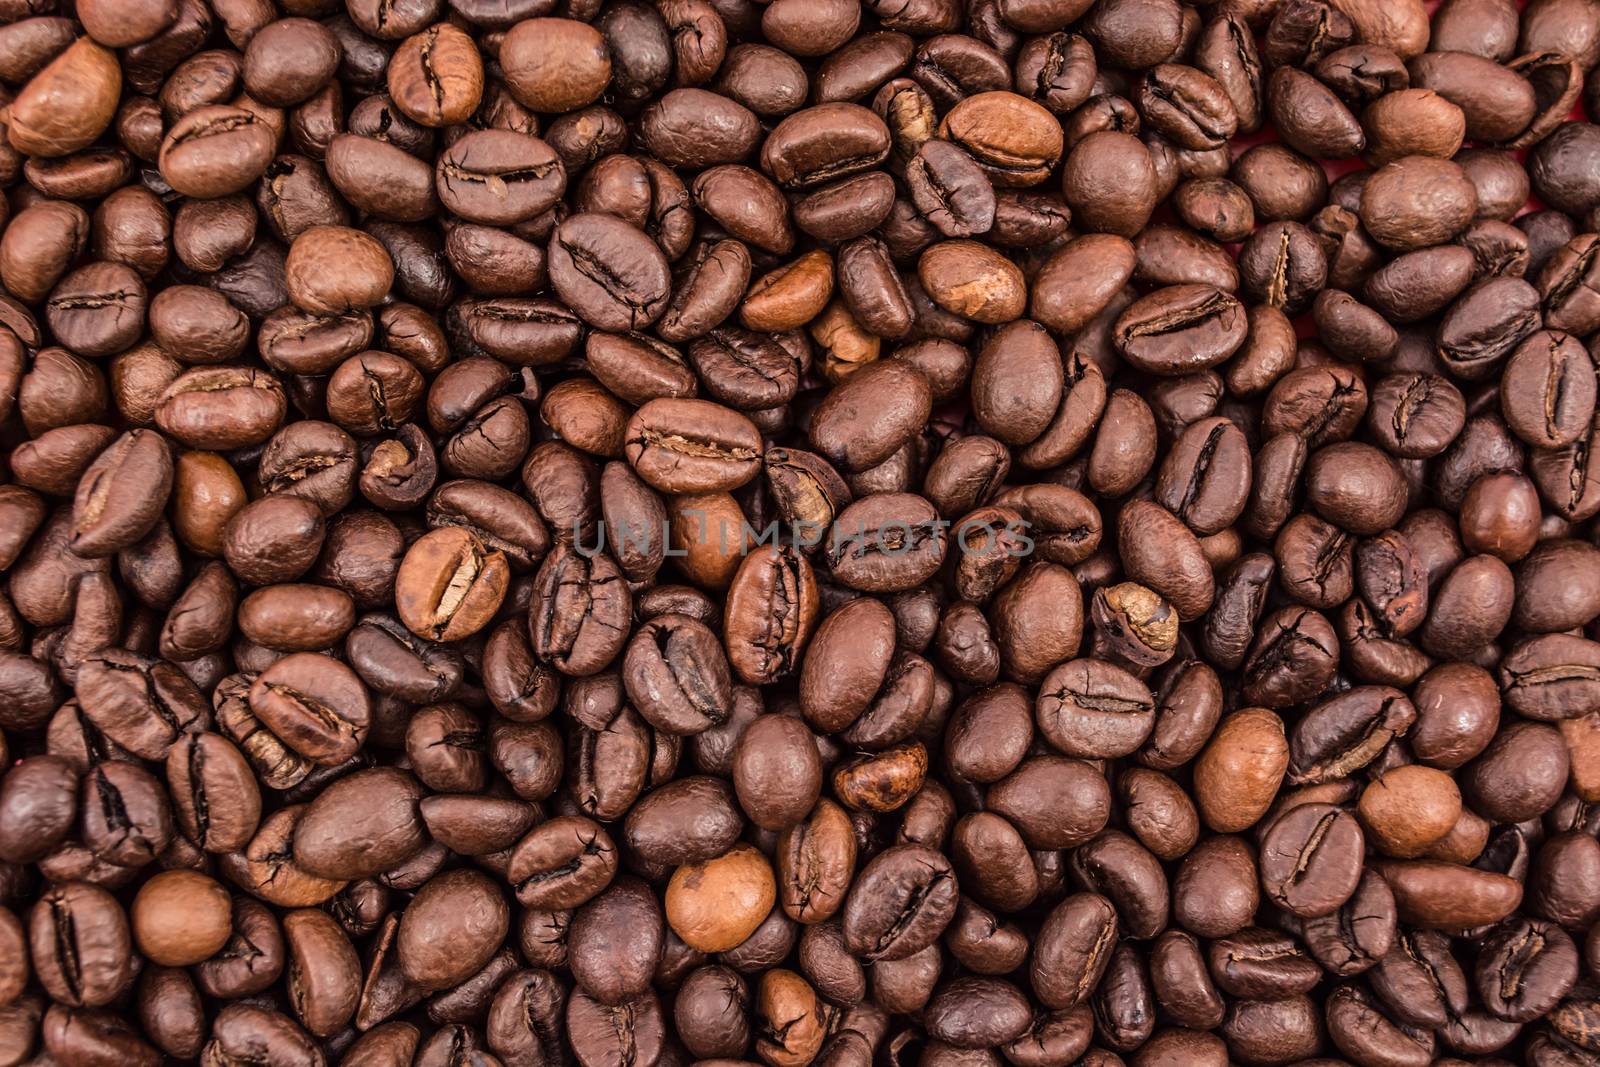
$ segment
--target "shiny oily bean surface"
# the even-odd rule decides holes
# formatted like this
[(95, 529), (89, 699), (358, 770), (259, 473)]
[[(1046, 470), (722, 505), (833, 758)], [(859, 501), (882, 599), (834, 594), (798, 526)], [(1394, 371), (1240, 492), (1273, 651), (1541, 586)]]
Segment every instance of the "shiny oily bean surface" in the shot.
[(1600, 19), (1591, 0), (568, 0), (0, 0), (0, 1064), (501, 1067), (999, 1067), (1584, 1067), (1600, 1058), (1600, 428), (1600, 73)]

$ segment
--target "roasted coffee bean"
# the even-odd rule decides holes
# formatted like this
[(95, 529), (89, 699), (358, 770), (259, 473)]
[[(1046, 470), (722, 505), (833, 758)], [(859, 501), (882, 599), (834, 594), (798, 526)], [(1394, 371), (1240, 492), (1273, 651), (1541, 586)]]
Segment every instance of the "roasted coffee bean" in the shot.
[(906, 361), (885, 360), (861, 369), (832, 393), (813, 415), (810, 437), (813, 444), (824, 456), (851, 473), (884, 463), (910, 439), (925, 420), (932, 404), (931, 391), (926, 378)]
[(279, 659), (259, 675), (249, 687), (249, 710), (289, 747), (315, 763), (332, 766), (344, 762), (359, 750), (371, 720), (370, 698), (355, 673), (341, 663), (321, 654), (302, 652)]
[(1127, 755), (1137, 749), (1147, 737), (1154, 721), (1155, 703), (1148, 689), (1138, 680), (1110, 663), (1088, 658), (1061, 665), (1043, 680), (1036, 709), (1041, 730), (1052, 745), (1067, 755), (1097, 759)]
[(1184, 432), (1164, 461), (1157, 482), (1157, 499), (1200, 536), (1216, 533), (1230, 525), (1242, 512), (1246, 503), (1251, 479), (1251, 457), (1243, 433), (1229, 420), (1218, 417), (1192, 423)]
[(132, 979), (135, 960), (129, 924), (120, 904), (105, 890), (86, 882), (71, 882), (54, 887), (42, 895), (29, 920), (29, 942), (35, 975), (55, 1002), (72, 1007), (102, 1007), (110, 1003)]
[(162, 759), (181, 735), (204, 729), (209, 717), (203, 698), (188, 678), (171, 664), (109, 647), (88, 657), (80, 665), (78, 681), (82, 709), (96, 727), (110, 739), (145, 759)]
[(1318, 783), (1341, 778), (1375, 760), (1390, 739), (1405, 736), (1416, 717), (1416, 709), (1402, 692), (1382, 686), (1358, 686), (1325, 700), (1311, 708), (1296, 724), (1291, 742), (1290, 780), (1299, 783)]
[(843, 804), (855, 811), (884, 813), (900, 809), (914, 796), (924, 783), (929, 763), (928, 751), (920, 742), (908, 742), (889, 747), (879, 752), (864, 753), (837, 766), (832, 775), (832, 784), (835, 794)]
[(159, 163), (161, 176), (174, 191), (202, 199), (212, 199), (243, 191), (264, 174), (273, 156), (275, 136), (265, 117), (240, 107), (213, 105), (191, 110), (169, 129), (161, 144)]
[(562, 670), (582, 677), (603, 669), (619, 653), (626, 640), (631, 600), (623, 575), (609, 556), (600, 553), (588, 558), (563, 543), (548, 555), (536, 576), (529, 604), (528, 626), (534, 655)]
[(843, 933), (850, 951), (869, 961), (906, 959), (934, 942), (953, 918), (956, 901), (955, 875), (948, 861), (938, 853), (919, 845), (900, 845), (878, 854), (862, 869), (844, 904)]
[(74, 553), (87, 557), (109, 555), (140, 541), (155, 524), (169, 494), (173, 478), (172, 456), (166, 444), (148, 430), (132, 430), (117, 439), (85, 470), (79, 481), (75, 499), (72, 537), (69, 544)]
[(1065, 899), (1052, 910), (1041, 927), (1030, 968), (1030, 979), (1033, 990), (1043, 1003), (1059, 1010), (1083, 1004), (1096, 987), (1109, 964), (1118, 935), (1117, 915), (1108, 899), (1096, 893), (1080, 893)]
[(817, 922), (829, 918), (841, 908), (853, 874), (856, 849), (854, 833), (848, 816), (840, 806), (822, 798), (810, 815), (802, 822), (784, 831), (779, 838), (777, 861), (778, 895), (785, 912), (798, 922)]
[(1246, 321), (1242, 307), (1234, 297), (1205, 285), (1182, 285), (1163, 288), (1135, 303), (1120, 317), (1114, 330), (1118, 351), (1135, 366), (1152, 373), (1170, 375), (1189, 373), (1219, 364), (1229, 358), (1245, 339)]
[(471, 221), (495, 225), (509, 225), (536, 216), (559, 200), (565, 186), (565, 170), (553, 150), (537, 139), (510, 130), (490, 129), (475, 131), (452, 144), (436, 165), (440, 202), (451, 211)]
[(191, 368), (168, 384), (155, 409), (156, 426), (192, 449), (228, 449), (261, 445), (278, 429), (287, 412), (287, 399), (280, 382), (269, 373), (246, 367)]
[(753, 822), (765, 829), (781, 831), (797, 825), (811, 811), (821, 790), (823, 768), (815, 737), (803, 723), (793, 716), (761, 716), (746, 725), (732, 754), (732, 777), (743, 809)]
[[(231, 935), (231, 901), (226, 891), (219, 883), (198, 872), (179, 869), (164, 872), (149, 881), (140, 889), (131, 909), (132, 930), (141, 951), (153, 961), (165, 966), (185, 966), (210, 958), (226, 944)], [(355, 988), (352, 974), (351, 994)]]
[(67, 760), (55, 755), (44, 754), (17, 762), (5, 781), (0, 784), (0, 848), (6, 861), (12, 863), (32, 862), (44, 856), (66, 837), (77, 817), (78, 805), (78, 773)]
[(750, 480), (760, 467), (760, 435), (754, 424), (734, 411), (704, 400), (660, 398), (643, 405), (632, 417), (625, 432), (625, 455), (640, 477), (665, 493), (687, 493), (734, 489)]
[(166, 759), (166, 776), (179, 829), (197, 846), (209, 852), (224, 853), (241, 849), (256, 832), (261, 813), (261, 797), (255, 776), (242, 753), (220, 733), (186, 734), (169, 750)]
[[(329, 785), (307, 809), (296, 828), (295, 862), (308, 872), (326, 878), (355, 879), (375, 876), (415, 856), (425, 843), (416, 806), (421, 797), (421, 787), (412, 775), (387, 768), (373, 768), (352, 774)], [(371, 839), (376, 846), (363, 852), (354, 842)]]
[(774, 877), (766, 859), (750, 845), (736, 845), (725, 853), (708, 861), (683, 865), (674, 873), (663, 899), (667, 923), (679, 939), (696, 951), (713, 952), (735, 948), (753, 934), (772, 910), (776, 892)]
[(830, 531), (822, 553), (835, 577), (849, 587), (870, 592), (888, 592), (909, 589), (937, 573), (947, 551), (946, 528), (925, 498), (909, 493), (881, 493), (865, 497), (841, 511)]
[(818, 594), (811, 566), (792, 545), (754, 551), (742, 562), (730, 588), (722, 627), (730, 665), (744, 683), (752, 685), (768, 684), (795, 670), (816, 623), (819, 610)]
[(509, 581), (509, 566), (503, 553), (491, 550), (465, 527), (448, 526), (428, 533), (411, 546), (395, 575), (395, 600), (398, 616), (416, 636), (434, 640), (456, 640), (481, 630), (499, 608)]
[(507, 875), (520, 901), (527, 906), (543, 908), (573, 908), (592, 898), (610, 882), (616, 870), (616, 850), (609, 835), (599, 825), (581, 817), (565, 816), (548, 821), (532, 831), (514, 847)]
[(669, 614), (650, 619), (635, 635), (624, 654), (621, 678), (636, 708), (653, 725), (673, 734), (692, 734), (721, 723), (731, 712), (732, 697), (730, 671), (721, 644), (711, 630), (691, 617)]
[(1538, 331), (1521, 342), (1507, 362), (1501, 384), (1502, 408), (1508, 425), (1516, 435), (1532, 447), (1547, 449), (1568, 446), (1587, 434), (1593, 414), (1592, 394), (1595, 386), (1592, 362), (1575, 363), (1573, 359), (1579, 346), (1572, 337), (1551, 331)]
[(1358, 859), (1366, 845), (1359, 825), (1351, 815), (1329, 805), (1304, 804), (1285, 813), (1272, 823), (1262, 839), (1261, 876), (1268, 897), (1292, 914), (1311, 919), (1334, 911), (1354, 893), (1362, 869)]

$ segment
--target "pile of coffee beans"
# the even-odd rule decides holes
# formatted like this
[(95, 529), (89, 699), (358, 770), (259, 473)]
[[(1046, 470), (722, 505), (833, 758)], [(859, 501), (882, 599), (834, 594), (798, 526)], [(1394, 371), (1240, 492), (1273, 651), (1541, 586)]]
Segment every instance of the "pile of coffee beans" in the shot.
[(192, 0), (0, 0), (0, 1067), (809, 1067), (1600, 1067), (1600, 125), (1600, 0)]

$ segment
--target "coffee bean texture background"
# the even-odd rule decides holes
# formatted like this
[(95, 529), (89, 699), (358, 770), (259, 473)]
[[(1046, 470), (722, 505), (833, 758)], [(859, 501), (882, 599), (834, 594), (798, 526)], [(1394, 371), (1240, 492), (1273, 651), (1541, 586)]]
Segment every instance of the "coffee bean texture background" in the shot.
[(0, 0), (0, 1067), (1600, 1067), (1600, 124), (1600, 0)]

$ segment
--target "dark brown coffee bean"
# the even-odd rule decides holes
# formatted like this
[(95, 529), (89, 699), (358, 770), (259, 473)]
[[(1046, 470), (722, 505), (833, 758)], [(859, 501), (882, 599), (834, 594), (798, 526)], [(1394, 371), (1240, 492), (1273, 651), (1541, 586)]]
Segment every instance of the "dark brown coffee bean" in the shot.
[(853, 953), (871, 961), (905, 959), (933, 942), (953, 918), (955, 909), (955, 878), (948, 861), (937, 853), (918, 845), (901, 845), (880, 854), (863, 868), (845, 903), (843, 916), (845, 942)]
[(904, 361), (886, 360), (863, 369), (833, 393), (812, 419), (811, 441), (828, 458), (852, 473), (879, 464), (899, 449), (913, 434), (931, 408), (931, 394), (926, 378)]
[(664, 492), (681, 493), (734, 489), (748, 481), (759, 470), (760, 434), (749, 420), (729, 409), (706, 401), (663, 398), (648, 402), (634, 414), (625, 433), (625, 449), (629, 462), (643, 479)]
[(224, 853), (241, 849), (256, 832), (261, 812), (261, 797), (254, 774), (240, 751), (222, 735), (213, 733), (186, 734), (169, 750), (166, 759), (166, 776), (178, 825), (189, 839), (207, 852)]
[(244, 108), (216, 105), (191, 110), (169, 129), (161, 145), (160, 166), (162, 176), (173, 189), (186, 195), (209, 199), (228, 195), (245, 189), (265, 172), (272, 158), (275, 139), (264, 119)]
[(933, 575), (944, 561), (947, 545), (945, 530), (932, 506), (925, 498), (910, 493), (880, 493), (865, 497), (841, 511), (824, 545), (824, 556), (835, 577), (852, 588), (874, 592), (898, 591), (912, 588)]
[(1284, 909), (1307, 919), (1332, 913), (1354, 893), (1361, 874), (1361, 857), (1365, 842), (1359, 824), (1352, 816), (1329, 805), (1307, 804), (1292, 809), (1273, 823), (1261, 840), (1261, 880), (1268, 897)]
[(466, 219), (492, 225), (510, 225), (538, 215), (559, 199), (565, 187), (565, 172), (559, 159), (542, 141), (510, 130), (478, 130), (454, 143), (437, 164), (439, 196), (444, 206)]
[(356, 674), (337, 661), (321, 654), (305, 652), (283, 657), (256, 678), (249, 691), (249, 709), (288, 746), (314, 762), (333, 766), (349, 758), (360, 746), (371, 720), (370, 701)]
[(534, 655), (567, 673), (581, 677), (602, 670), (621, 650), (626, 638), (631, 599), (623, 575), (609, 556), (600, 553), (587, 558), (566, 544), (559, 544), (546, 559), (537, 574), (529, 607), (529, 629)]
[(1507, 361), (1501, 383), (1503, 411), (1510, 429), (1529, 445), (1538, 448), (1559, 448), (1573, 443), (1588, 432), (1593, 413), (1594, 379), (1592, 361), (1574, 362), (1576, 343), (1570, 336), (1552, 331), (1537, 331), (1521, 342)]
[(842, 103), (825, 103), (794, 113), (779, 123), (762, 147), (761, 156), (762, 169), (786, 189), (810, 187), (873, 167), (887, 156), (889, 148), (889, 130), (875, 114), (857, 105)]

